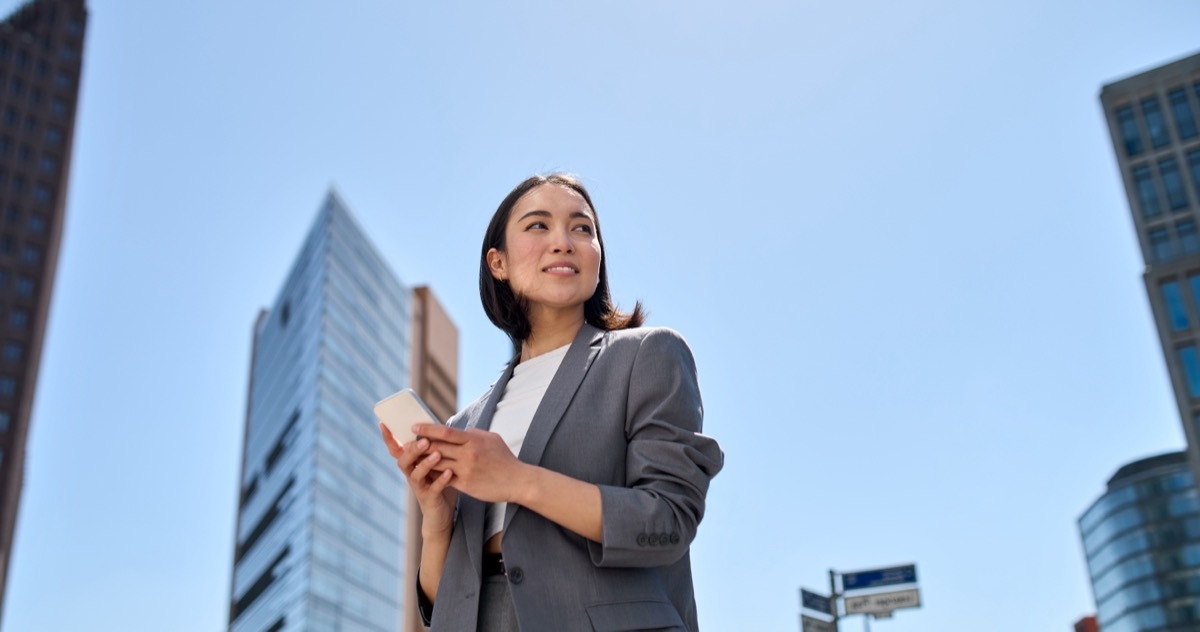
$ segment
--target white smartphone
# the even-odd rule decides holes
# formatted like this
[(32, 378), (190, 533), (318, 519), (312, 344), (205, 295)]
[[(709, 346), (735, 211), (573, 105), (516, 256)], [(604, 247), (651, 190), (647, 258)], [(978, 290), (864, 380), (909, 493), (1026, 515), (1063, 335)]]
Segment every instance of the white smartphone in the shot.
[(395, 440), (401, 444), (413, 441), (416, 437), (411, 428), (413, 424), (422, 423), (445, 423), (438, 419), (414, 391), (406, 388), (378, 402), (374, 407), (374, 412), (378, 418), (392, 434)]

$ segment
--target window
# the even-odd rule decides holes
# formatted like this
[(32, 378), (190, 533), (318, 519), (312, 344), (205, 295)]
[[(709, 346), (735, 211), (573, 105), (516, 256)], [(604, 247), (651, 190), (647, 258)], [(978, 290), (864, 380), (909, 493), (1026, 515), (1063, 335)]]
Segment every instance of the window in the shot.
[(1180, 284), (1174, 281), (1169, 281), (1158, 286), (1163, 294), (1163, 303), (1170, 318), (1171, 322), (1171, 331), (1182, 331), (1188, 329), (1188, 308), (1183, 305), (1183, 294), (1180, 290)]
[(66, 102), (59, 98), (54, 98), (51, 102), (51, 112), (53, 116), (61, 118), (66, 115), (67, 109)]
[(19, 97), (24, 94), (24, 83), (18, 78), (14, 78), (10, 84), (10, 94), (15, 97)]
[(49, 203), (51, 195), (50, 188), (47, 184), (39, 183), (35, 189), (35, 200), (40, 203)]
[(1187, 92), (1181, 87), (1171, 91), (1168, 95), (1176, 125), (1177, 133), (1181, 140), (1192, 138), (1197, 135), (1197, 128), (1194, 116), (1190, 107)]
[(1200, 194), (1200, 149), (1191, 151), (1187, 155), (1188, 165), (1194, 189), (1199, 196)]
[[(58, 169), (58, 161), (55, 157), (48, 155), (43, 155), (40, 160), (39, 165), (40, 170), (44, 173), (51, 174), (57, 173)], [(1178, 172), (1176, 169), (1176, 177), (1178, 180)]]
[(1200, 236), (1197, 232), (1197, 228), (1195, 222), (1191, 220), (1184, 220), (1176, 223), (1176, 232), (1181, 244), (1182, 253), (1188, 254), (1200, 252)]
[(16, 285), (17, 294), (23, 297), (32, 297), (35, 291), (36, 285), (34, 279), (26, 276), (22, 276), (18, 278)]
[(7, 376), (0, 376), (0, 397), (10, 398), (16, 395), (16, 381), (14, 378)]
[(9, 322), (11, 326), (17, 329), (27, 329), (29, 324), (29, 311), (23, 308), (13, 308), (10, 312)]
[(21, 253), (21, 262), (28, 265), (37, 265), (41, 263), (42, 252), (39, 246), (32, 244), (25, 244)]
[(1166, 119), (1163, 115), (1163, 109), (1158, 106), (1158, 97), (1151, 97), (1141, 101), (1141, 115), (1146, 117), (1146, 130), (1150, 131), (1150, 143), (1158, 148), (1171, 144), (1171, 136), (1166, 131)]
[(8, 411), (0, 411), (0, 432), (6, 432), (9, 430), (11, 423), (11, 413)]
[(24, 124), (24, 130), (28, 133), (32, 134), (36, 132), (37, 126), (37, 121), (36, 117), (30, 116), (26, 116)]
[(4, 122), (9, 125), (15, 125), (18, 118), (17, 114), (16, 109), (10, 106), (5, 108), (3, 115)]
[(1152, 262), (1162, 262), (1170, 260), (1174, 257), (1174, 253), (1168, 231), (1164, 228), (1159, 228), (1150, 231), (1149, 236), (1151, 255)]
[(12, 179), (12, 190), (15, 195), (20, 195), (24, 193), (25, 187), (25, 182), (24, 178), (18, 175)]
[[(37, 234), (41, 234), (45, 233), (47, 224), (45, 215), (40, 213), (34, 213), (29, 218), (28, 225), (30, 232)], [(1193, 223), (1193, 231), (1196, 229)], [(1183, 238), (1181, 233), (1181, 239)]]
[(1188, 200), (1182, 178), (1179, 172), (1178, 166), (1174, 158), (1167, 158), (1159, 161), (1159, 168), (1170, 208), (1175, 211), (1188, 207)]
[(4, 343), (2, 348), (0, 348), (0, 355), (4, 362), (11, 363), (21, 362), (23, 354), (23, 347), (19, 342), (9, 341)]
[(30, 146), (23, 143), (19, 148), (18, 153), (18, 159), (23, 163), (27, 164), (31, 160), (32, 154), (32, 150)]
[(56, 72), (55, 80), (55, 84), (57, 88), (65, 90), (70, 88), (73, 83), (71, 75), (63, 71)]
[(1161, 211), (1158, 194), (1150, 168), (1144, 165), (1136, 168), (1133, 172), (1135, 187), (1141, 208), (1143, 217), (1148, 219), (1159, 215)]
[(47, 143), (54, 145), (60, 145), (62, 142), (62, 131), (58, 128), (51, 126), (47, 126), (45, 130), (45, 139)]
[(1127, 106), (1117, 110), (1116, 115), (1119, 129), (1127, 156), (1132, 157), (1141, 153), (1143, 148), (1137, 123), (1133, 112), (1132, 107)]
[(1172, 331), (1179, 331), (1186, 330), (1189, 326), (1189, 320), (1181, 291), (1178, 282), (1174, 281), (1170, 281), (1163, 283), (1160, 287), (1163, 301), (1168, 313)]
[(1177, 353), (1181, 367), (1183, 368), (1188, 393), (1191, 398), (1195, 398), (1200, 397), (1200, 357), (1197, 356), (1197, 352), (1194, 345), (1186, 345), (1177, 349)]

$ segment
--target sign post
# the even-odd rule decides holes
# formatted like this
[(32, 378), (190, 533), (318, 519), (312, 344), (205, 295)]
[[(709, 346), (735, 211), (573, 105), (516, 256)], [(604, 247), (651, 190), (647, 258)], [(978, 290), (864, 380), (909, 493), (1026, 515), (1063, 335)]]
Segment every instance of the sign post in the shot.
[[(803, 608), (832, 616), (832, 622), (801, 614), (801, 632), (839, 632), (839, 610), (844, 610), (845, 615), (864, 614), (864, 628), (869, 631), (871, 618), (880, 619), (891, 618), (895, 610), (920, 607), (920, 595), (917, 583), (916, 564), (908, 564), (839, 574), (835, 569), (829, 569), (830, 587), (829, 597), (801, 588), (801, 603)], [(885, 592), (876, 589), (897, 585), (898, 589)], [(867, 594), (851, 595), (847, 593), (869, 589)], [(838, 591), (838, 579), (841, 575), (841, 592)], [(839, 608), (839, 598), (844, 608)]]

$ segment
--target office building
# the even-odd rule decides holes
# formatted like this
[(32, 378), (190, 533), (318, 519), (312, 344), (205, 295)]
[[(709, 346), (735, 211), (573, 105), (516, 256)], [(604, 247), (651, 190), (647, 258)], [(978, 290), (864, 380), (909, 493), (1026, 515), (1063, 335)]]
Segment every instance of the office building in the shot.
[(1099, 628), (1095, 616), (1085, 616), (1074, 624), (1074, 632), (1099, 632)]
[(1200, 228), (1200, 53), (1104, 86), (1100, 96), (1144, 261), (1143, 277), (1187, 441), (1187, 453), (1195, 476), (1200, 470)]
[(404, 386), (415, 388), (438, 415), (448, 417), (457, 405), (457, 330), (427, 288), (411, 289), (396, 279), (335, 193), (329, 193), (273, 306), (259, 315), (254, 328), (228, 629), (237, 632), (312, 630), (397, 632), (416, 619), (406, 547), (414, 533), (405, 523), (411, 514), (405, 481), (381, 442), (372, 404)]
[(26, 446), (64, 221), (81, 72), (87, 11), (83, 0), (38, 0), (27, 2), (0, 23), (0, 602), (2, 606), (24, 475)]
[(1175, 452), (1139, 460), (1121, 467), (1108, 482), (1106, 491), (1078, 520), (1097, 609), (1096, 622), (1103, 632), (1180, 632), (1200, 630), (1200, 502), (1185, 452)]

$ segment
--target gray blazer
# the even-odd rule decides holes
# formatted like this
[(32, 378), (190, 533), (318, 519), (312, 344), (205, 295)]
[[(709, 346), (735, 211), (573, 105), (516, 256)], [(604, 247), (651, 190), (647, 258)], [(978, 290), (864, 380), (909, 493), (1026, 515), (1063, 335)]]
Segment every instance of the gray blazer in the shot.
[[(523, 632), (576, 632), (646, 630), (696, 631), (698, 626), (688, 549), (703, 515), (708, 484), (723, 466), (723, 453), (714, 439), (701, 434), (703, 412), (694, 361), (688, 346), (676, 332), (661, 327), (605, 332), (585, 324), (569, 349), (537, 409), (518, 458), (601, 487), (604, 544), (594, 543), (520, 506), (509, 504), (505, 515), (502, 548), (516, 614)], [(484, 536), (484, 502), (460, 494), (454, 530), (434, 608), (422, 598), (422, 615), (435, 632), (465, 632), (477, 629)], [(454, 427), (487, 429), (515, 365), (515, 359), (489, 391), (449, 421)]]

